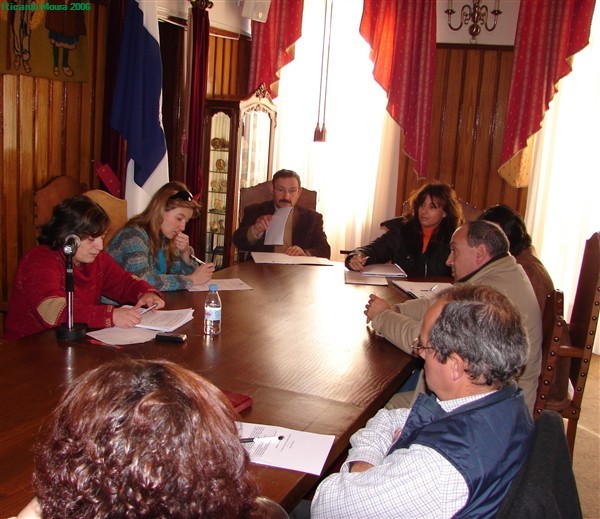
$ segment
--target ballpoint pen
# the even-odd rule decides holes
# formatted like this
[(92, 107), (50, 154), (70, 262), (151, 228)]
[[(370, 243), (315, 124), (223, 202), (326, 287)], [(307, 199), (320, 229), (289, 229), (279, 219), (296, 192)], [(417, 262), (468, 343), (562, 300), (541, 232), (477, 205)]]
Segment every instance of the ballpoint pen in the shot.
[(190, 254), (190, 258), (198, 263), (198, 264), (203, 265), (206, 263), (204, 262), (195, 256), (196, 255)]
[(157, 306), (157, 303), (155, 303), (149, 307), (146, 308), (141, 310), (140, 313), (140, 315), (143, 315), (153, 309)]
[(254, 437), (240, 438), (240, 442), (243, 443), (253, 443), (267, 441), (275, 440), (279, 441), (285, 438), (282, 434), (278, 436), (274, 436)]

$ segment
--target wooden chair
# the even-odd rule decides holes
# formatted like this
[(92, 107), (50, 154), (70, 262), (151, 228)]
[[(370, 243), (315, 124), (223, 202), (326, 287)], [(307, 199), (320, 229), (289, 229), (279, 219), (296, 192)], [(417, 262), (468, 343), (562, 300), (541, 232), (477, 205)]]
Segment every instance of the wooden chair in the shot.
[(533, 417), (538, 417), (544, 409), (554, 410), (568, 420), (567, 431), (567, 441), (572, 458), (581, 404), (585, 387), (600, 310), (600, 233), (596, 231), (586, 243), (570, 324), (565, 322), (562, 314), (563, 300), (560, 291), (554, 291), (546, 304), (544, 315), (544, 329), (542, 367)]
[(127, 214), (127, 204), (126, 200), (115, 197), (104, 190), (94, 189), (85, 192), (84, 194), (93, 200), (104, 209), (110, 218), (111, 224), (104, 241), (105, 245), (109, 243), (111, 238), (120, 228), (124, 226), (128, 219)]
[[(272, 199), (272, 181), (268, 180), (254, 186), (240, 189), (239, 220), (241, 222), (246, 207)], [(304, 188), (303, 187), (297, 205), (310, 209), (316, 210), (317, 192)]]
[(86, 184), (72, 177), (62, 175), (53, 178), (41, 188), (34, 192), (34, 220), (36, 235), (39, 233), (41, 226), (48, 222), (52, 214), (52, 209), (64, 200), (71, 197), (84, 192), (87, 187)]
[[(238, 223), (242, 221), (245, 209), (249, 206), (267, 201), (273, 198), (272, 190), (273, 188), (271, 179), (254, 186), (240, 189), (239, 210), (238, 217), (239, 221)], [(303, 187), (297, 204), (305, 208), (316, 210), (317, 192)], [(246, 251), (238, 251), (238, 262), (247, 261), (249, 253)]]

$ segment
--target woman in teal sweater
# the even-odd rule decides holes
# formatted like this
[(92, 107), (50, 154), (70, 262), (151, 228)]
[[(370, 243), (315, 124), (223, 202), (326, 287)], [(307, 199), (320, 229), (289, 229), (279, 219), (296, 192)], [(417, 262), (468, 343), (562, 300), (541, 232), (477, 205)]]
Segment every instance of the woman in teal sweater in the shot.
[(170, 291), (186, 289), (192, 286), (205, 283), (210, 280), (214, 271), (213, 263), (199, 264), (194, 256), (194, 252), (189, 243), (189, 236), (183, 232), (189, 219), (199, 216), (200, 206), (183, 183), (174, 181), (166, 184), (157, 191), (143, 212), (129, 220), (126, 225), (115, 234), (106, 248), (107, 252), (125, 269), (143, 279), (161, 291)]

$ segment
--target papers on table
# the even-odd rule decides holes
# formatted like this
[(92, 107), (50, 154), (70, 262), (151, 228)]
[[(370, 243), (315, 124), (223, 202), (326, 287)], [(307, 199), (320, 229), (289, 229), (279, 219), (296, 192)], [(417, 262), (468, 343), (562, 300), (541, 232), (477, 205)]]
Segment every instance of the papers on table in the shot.
[(371, 276), (364, 275), (360, 272), (347, 270), (344, 273), (344, 280), (346, 284), (376, 285), (380, 286), (384, 286), (388, 284), (386, 278), (382, 276), (378, 276), (370, 275)]
[(155, 338), (157, 331), (140, 328), (127, 328), (112, 327), (86, 333), (87, 335), (103, 343), (114, 345), (126, 345), (147, 342)]
[(324, 258), (309, 256), (291, 256), (282, 253), (260, 252), (252, 252), (251, 254), (255, 263), (278, 264), (314, 265), (334, 265), (331, 261)]
[[(247, 450), (253, 463), (309, 473), (316, 475), (320, 475), (334, 440), (336, 436), (299, 431), (277, 426), (238, 422), (239, 436), (243, 438), (256, 437), (275, 437), (274, 439), (242, 444)], [(277, 436), (283, 436), (283, 440), (278, 440)]]
[(165, 332), (171, 332), (193, 319), (194, 308), (186, 308), (188, 309), (174, 310), (160, 310), (153, 312), (148, 312), (143, 315), (141, 323), (137, 324), (136, 327)]
[(375, 264), (367, 265), (362, 273), (368, 276), (368, 275), (390, 277), (399, 277), (406, 278), (407, 274), (403, 270), (402, 268), (395, 264), (389, 263), (384, 264)]
[(208, 291), (209, 284), (216, 284), (219, 291), (232, 290), (250, 290), (253, 288), (248, 285), (240, 279), (236, 278), (230, 279), (212, 279), (205, 283), (200, 285), (193, 285), (187, 290), (192, 291)]
[(453, 285), (450, 283), (422, 282), (413, 282), (397, 280), (393, 280), (393, 283), (406, 293), (414, 298), (420, 299), (424, 298), (433, 297), (438, 292)]
[(155, 312), (147, 312), (142, 317), (142, 322), (133, 328), (125, 328), (115, 327), (107, 328), (87, 333), (87, 335), (106, 344), (121, 345), (141, 343), (153, 340), (159, 331), (166, 332), (171, 332), (193, 319), (193, 308), (178, 310), (159, 310)]
[(283, 245), (284, 241), (284, 233), (287, 220), (292, 210), (292, 207), (280, 207), (282, 208), (277, 208), (265, 232), (265, 236), (264, 245)]

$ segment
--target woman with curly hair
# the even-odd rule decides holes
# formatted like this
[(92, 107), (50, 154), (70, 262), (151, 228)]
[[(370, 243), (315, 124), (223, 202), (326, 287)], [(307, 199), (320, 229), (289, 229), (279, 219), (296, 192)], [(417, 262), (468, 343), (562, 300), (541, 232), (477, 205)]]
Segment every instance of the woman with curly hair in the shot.
[[(78, 245), (73, 255), (74, 309), (74, 321), (84, 323), (91, 328), (117, 327), (130, 328), (141, 322), (139, 309), (143, 306), (149, 307), (155, 304), (157, 310), (166, 306), (160, 294), (152, 285), (125, 271), (104, 251), (104, 238), (110, 225), (110, 218), (101, 207), (85, 195), (78, 195), (67, 199), (54, 207), (51, 219), (43, 226), (37, 239), (39, 244), (27, 253), (20, 262), (15, 277), (11, 294), (4, 338), (8, 340), (15, 340), (58, 326), (67, 321), (66, 268), (65, 244), (70, 237), (76, 238)], [(136, 307), (102, 304), (102, 297), (121, 304), (132, 303)]]
[(380, 225), (388, 230), (370, 244), (356, 249), (350, 253), (346, 259), (346, 265), (350, 270), (363, 271), (366, 265), (390, 262), (396, 263), (410, 276), (451, 276), (451, 270), (445, 263), (450, 252), (449, 244), (452, 234), (463, 221), (462, 209), (454, 191), (449, 185), (437, 182), (425, 184), (411, 194), (408, 202), (410, 210), (402, 216), (384, 222)]
[(194, 285), (206, 283), (212, 276), (215, 267), (212, 263), (198, 264), (189, 241), (189, 236), (183, 232), (189, 220), (198, 216), (200, 212), (200, 206), (183, 183), (175, 181), (163, 185), (154, 195), (145, 210), (140, 214), (130, 219), (125, 226), (114, 235), (107, 247), (107, 252), (126, 270), (145, 280), (161, 291), (170, 291), (186, 289)]
[(257, 498), (258, 488), (248, 471), (249, 457), (238, 437), (236, 414), (227, 398), (213, 385), (195, 373), (171, 362), (126, 359), (105, 364), (84, 374), (73, 382), (54, 411), (48, 426), (48, 438), (35, 447), (35, 468), (33, 482), (36, 497), (18, 517), (97, 519), (113, 517), (127, 518), (237, 518), (274, 517), (270, 510), (278, 510), (285, 518), (285, 512), (273, 502), (266, 506), (263, 498)]

